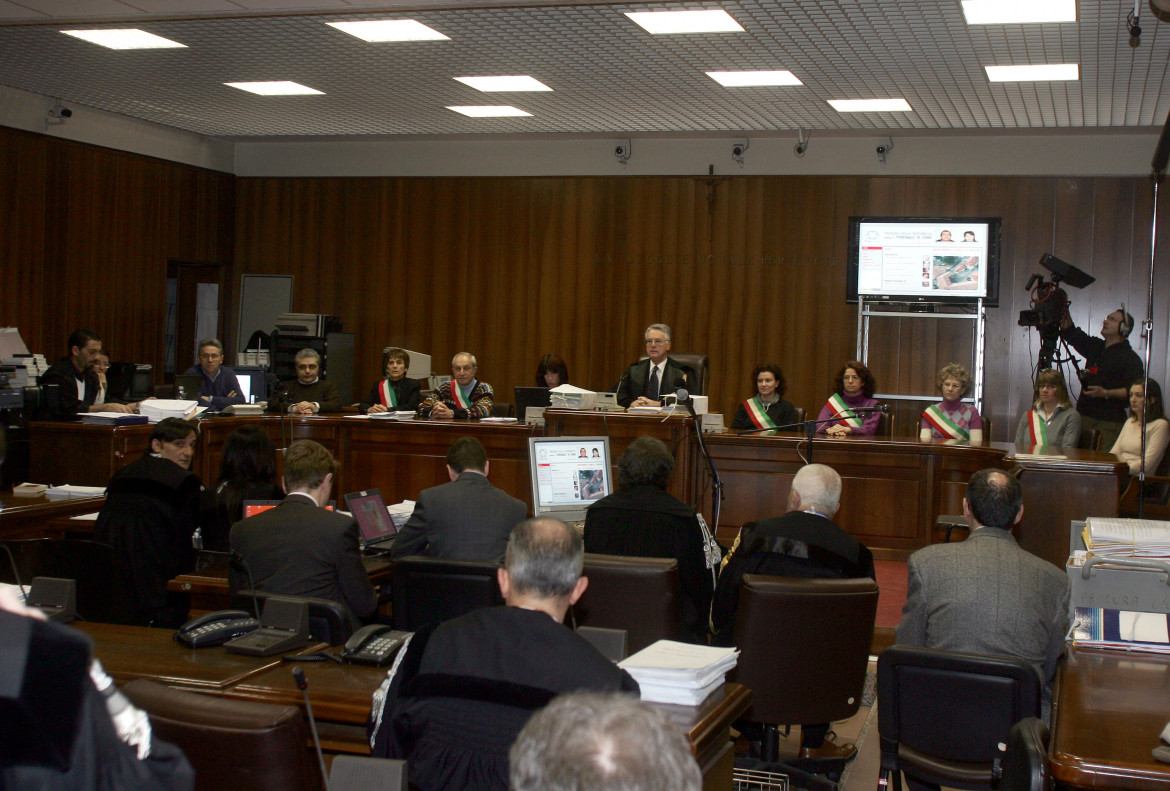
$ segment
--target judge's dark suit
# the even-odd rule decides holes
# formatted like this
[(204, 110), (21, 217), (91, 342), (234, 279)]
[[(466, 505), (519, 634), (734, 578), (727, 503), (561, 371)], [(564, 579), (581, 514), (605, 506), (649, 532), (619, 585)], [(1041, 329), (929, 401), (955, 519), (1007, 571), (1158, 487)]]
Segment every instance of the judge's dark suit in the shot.
[[(231, 529), (230, 544), (246, 562), (256, 588), (265, 592), (329, 599), (343, 604), (359, 619), (369, 617), (377, 607), (377, 598), (361, 560), (358, 528), (354, 519), (319, 508), (308, 495), (290, 494), (277, 507), (236, 523)], [(229, 580), (232, 592), (249, 587), (247, 571), (233, 567)]]
[[(632, 364), (622, 376), (616, 391), (618, 404), (627, 408), (632, 401), (639, 397), (648, 395), (646, 391), (651, 361), (647, 358)], [(689, 367), (683, 365), (668, 357), (663, 371), (663, 375), (659, 385), (659, 393), (672, 393), (676, 390), (675, 381), (684, 377), (689, 386), (686, 388), (691, 391), (696, 380), (694, 371)]]
[(415, 509), (394, 543), (391, 552), (392, 556), (419, 555), (454, 560), (498, 561), (502, 559), (511, 529), (527, 517), (527, 506), (491, 484), (484, 474), (465, 470), (454, 481), (424, 490), (416, 502)]
[(1044, 700), (1048, 702), (1056, 663), (1064, 649), (1064, 635), (1068, 625), (1069, 583), (1066, 574), (1055, 566), (1020, 548), (1009, 531), (1001, 528), (985, 527), (974, 530), (964, 542), (931, 545), (917, 551), (909, 558), (907, 599), (896, 634), (897, 642), (945, 650), (1017, 657), (1035, 666), (1044, 686)]

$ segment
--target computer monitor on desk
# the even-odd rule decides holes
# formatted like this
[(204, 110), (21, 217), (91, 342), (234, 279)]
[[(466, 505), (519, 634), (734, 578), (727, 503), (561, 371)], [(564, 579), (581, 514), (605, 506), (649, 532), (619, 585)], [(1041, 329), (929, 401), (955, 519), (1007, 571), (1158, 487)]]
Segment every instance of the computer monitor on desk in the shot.
[(530, 474), (535, 517), (548, 516), (571, 522), (583, 520), (589, 505), (613, 492), (609, 437), (529, 437)]

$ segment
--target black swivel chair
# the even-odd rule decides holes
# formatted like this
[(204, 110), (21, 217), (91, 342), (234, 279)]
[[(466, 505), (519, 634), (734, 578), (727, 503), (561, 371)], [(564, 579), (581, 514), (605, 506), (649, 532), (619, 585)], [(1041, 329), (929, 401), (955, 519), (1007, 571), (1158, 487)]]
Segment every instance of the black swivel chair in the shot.
[(629, 653), (634, 653), (660, 639), (677, 640), (680, 627), (680, 587), (677, 559), (614, 556), (586, 553), (583, 574), (590, 580), (586, 591), (572, 609), (576, 626), (624, 630), (627, 634)]
[(1048, 791), (1054, 786), (1047, 760), (1049, 730), (1040, 718), (1028, 717), (1015, 724), (1010, 731), (1006, 745), (1001, 746), (1002, 757), (996, 761), (996, 776), (998, 780), (998, 791)]
[(504, 604), (497, 580), (498, 564), (487, 562), (445, 560), (418, 556), (408, 556), (394, 560), (391, 569), (393, 624), (395, 629), (414, 631), (426, 626), (454, 618), (476, 609)]
[(356, 623), (348, 608), (338, 602), (328, 599), (312, 597), (302, 597), (243, 589), (232, 595), (231, 608), (252, 612), (257, 605), (261, 614), (270, 595), (305, 602), (309, 605), (309, 628), (311, 640), (327, 643), (332, 646), (341, 645), (352, 635), (356, 628)]
[(1006, 741), (1012, 726), (1023, 718), (1040, 716), (1040, 678), (1032, 666), (1017, 658), (960, 653), (896, 644), (883, 651), (878, 662), (878, 709), (881, 757), (878, 791), (900, 791), (902, 771), (926, 783), (964, 789), (990, 789), (994, 787), (994, 763), (998, 755), (998, 743)]

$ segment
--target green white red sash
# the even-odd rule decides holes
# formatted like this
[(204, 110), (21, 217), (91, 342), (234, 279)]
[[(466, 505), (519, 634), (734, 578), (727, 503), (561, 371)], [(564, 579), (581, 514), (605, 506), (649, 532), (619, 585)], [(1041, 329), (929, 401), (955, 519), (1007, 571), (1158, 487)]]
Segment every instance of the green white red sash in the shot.
[(451, 380), (451, 399), (454, 403), (456, 409), (470, 409), (471, 405), (467, 396), (462, 391), (462, 389), (456, 380)]
[(855, 428), (863, 426), (863, 421), (845, 402), (842, 396), (835, 392), (828, 400), (827, 403), (833, 413), (833, 417), (841, 422), (841, 424), (850, 426)]
[(969, 440), (970, 436), (969, 431), (959, 426), (948, 417), (938, 404), (933, 404), (924, 411), (923, 418), (946, 439)]
[(1035, 408), (1029, 411), (1028, 416), (1029, 427), (1031, 443), (1034, 445), (1048, 445), (1047, 428), (1047, 424), (1040, 411)]
[(772, 429), (777, 428), (777, 424), (771, 419), (763, 402), (756, 396), (745, 401), (744, 405), (746, 413), (756, 427), (760, 429)]
[(392, 386), (389, 379), (384, 379), (379, 386), (379, 396), (382, 405), (388, 408), (398, 407), (398, 398), (395, 390)]

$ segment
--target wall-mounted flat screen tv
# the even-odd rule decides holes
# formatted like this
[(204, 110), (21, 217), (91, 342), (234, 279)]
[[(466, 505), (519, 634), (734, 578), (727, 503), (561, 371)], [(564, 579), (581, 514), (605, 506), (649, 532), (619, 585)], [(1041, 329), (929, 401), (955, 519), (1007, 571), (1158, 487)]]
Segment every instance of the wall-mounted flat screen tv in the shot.
[(892, 302), (943, 303), (972, 303), (981, 298), (988, 307), (998, 305), (1001, 229), (1000, 217), (850, 217), (846, 296), (848, 302), (857, 302), (859, 297)]

